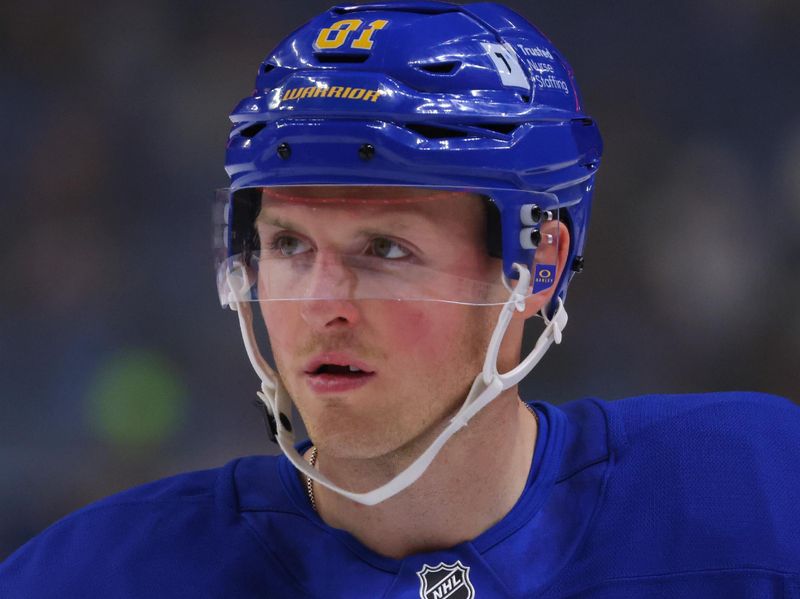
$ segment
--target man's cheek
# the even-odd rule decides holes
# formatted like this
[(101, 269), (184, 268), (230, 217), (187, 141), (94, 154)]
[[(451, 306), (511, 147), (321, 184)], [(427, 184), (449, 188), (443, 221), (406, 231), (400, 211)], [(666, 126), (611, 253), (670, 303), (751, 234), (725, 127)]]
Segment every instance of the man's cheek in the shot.
[(287, 343), (292, 337), (288, 330), (290, 327), (290, 320), (286, 314), (281, 314), (281, 310), (274, 306), (270, 306), (270, 302), (264, 302), (261, 307), (262, 311), (262, 316), (267, 329), (270, 347), (274, 357), (279, 360), (277, 353), (282, 349), (288, 349)]
[(434, 310), (418, 308), (411, 305), (387, 308), (387, 323), (393, 340), (392, 345), (416, 356), (436, 356), (440, 353), (441, 349), (447, 316)]

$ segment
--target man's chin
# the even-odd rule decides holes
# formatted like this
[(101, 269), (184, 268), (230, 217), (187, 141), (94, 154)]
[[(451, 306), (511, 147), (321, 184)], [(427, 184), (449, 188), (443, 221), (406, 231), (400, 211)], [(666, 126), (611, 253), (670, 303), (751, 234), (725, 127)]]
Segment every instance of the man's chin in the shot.
[(386, 467), (399, 471), (409, 465), (426, 450), (448, 423), (449, 417), (431, 425), (403, 430), (396, 427), (387, 431), (386, 420), (381, 421), (381, 426), (365, 425), (361, 427), (353, 426), (352, 420), (340, 423), (340, 427), (330, 426), (332, 422), (327, 421), (321, 426), (313, 426), (309, 428), (310, 437), (317, 447), (320, 455), (332, 459), (351, 461), (375, 461), (384, 463)]
[(328, 459), (355, 461), (382, 459), (396, 452), (400, 443), (392, 443), (384, 432), (378, 431), (366, 432), (350, 429), (346, 430), (327, 431), (323, 430), (310, 431), (310, 437), (318, 449), (320, 455)]

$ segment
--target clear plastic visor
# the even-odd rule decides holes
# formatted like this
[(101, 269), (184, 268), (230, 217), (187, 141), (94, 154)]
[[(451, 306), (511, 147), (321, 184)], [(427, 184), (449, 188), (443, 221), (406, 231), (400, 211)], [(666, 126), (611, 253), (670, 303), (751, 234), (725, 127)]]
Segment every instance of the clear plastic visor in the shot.
[[(238, 301), (377, 300), (433, 301), (473, 305), (498, 305), (507, 302), (510, 283), (504, 279), (500, 248), (500, 217), (492, 189), (457, 190), (434, 187), (317, 185), (269, 187), (240, 190), (218, 189), (214, 206), (217, 284), (222, 305)], [(526, 225), (524, 192), (515, 191), (523, 200), (508, 208), (522, 214), (519, 231), (510, 232), (524, 246), (526, 241), (540, 245), (535, 262), (546, 266), (525, 265), (554, 279), (558, 236), (547, 234), (544, 227)], [(557, 210), (546, 210), (547, 220), (557, 221)], [(528, 294), (544, 290), (533, 282)]]

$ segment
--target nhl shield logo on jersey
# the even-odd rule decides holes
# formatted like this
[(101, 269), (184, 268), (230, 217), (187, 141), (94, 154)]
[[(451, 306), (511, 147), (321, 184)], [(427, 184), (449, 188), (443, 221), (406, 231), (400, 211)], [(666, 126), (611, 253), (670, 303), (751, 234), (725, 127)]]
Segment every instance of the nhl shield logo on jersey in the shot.
[(469, 567), (463, 566), (459, 560), (452, 564), (440, 563), (436, 568), (425, 564), (417, 574), (420, 580), (420, 599), (473, 599), (475, 595), (475, 590), (469, 579)]

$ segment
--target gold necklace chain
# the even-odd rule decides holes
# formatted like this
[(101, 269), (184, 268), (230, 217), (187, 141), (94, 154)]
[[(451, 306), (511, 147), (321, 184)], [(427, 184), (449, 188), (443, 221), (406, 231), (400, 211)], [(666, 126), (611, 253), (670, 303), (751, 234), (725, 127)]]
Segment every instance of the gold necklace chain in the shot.
[[(309, 500), (312, 507), (315, 512), (317, 511), (314, 492), (313, 480), (310, 476), (306, 476), (306, 487)], [(310, 455), (308, 461), (312, 468), (314, 468), (316, 464), (317, 458), (317, 451), (318, 451), (316, 446), (312, 446)]]
[[(310, 476), (306, 476), (306, 488), (309, 501), (313, 510), (317, 513), (317, 508), (315, 498), (313, 480)], [(311, 467), (315, 468), (316, 466), (318, 451), (317, 447), (315, 445), (311, 447), (311, 452), (309, 456), (308, 461)], [(533, 415), (536, 421), (538, 432), (539, 424), (539, 420), (538, 415), (534, 409), (528, 403), (522, 402)]]

